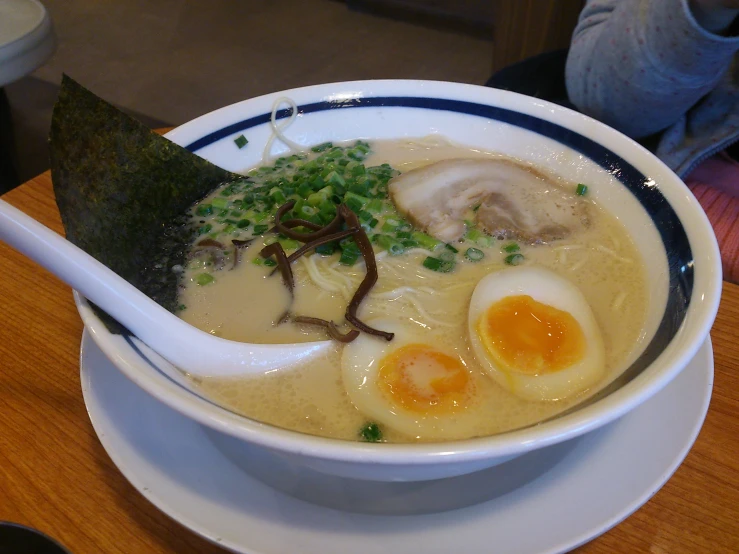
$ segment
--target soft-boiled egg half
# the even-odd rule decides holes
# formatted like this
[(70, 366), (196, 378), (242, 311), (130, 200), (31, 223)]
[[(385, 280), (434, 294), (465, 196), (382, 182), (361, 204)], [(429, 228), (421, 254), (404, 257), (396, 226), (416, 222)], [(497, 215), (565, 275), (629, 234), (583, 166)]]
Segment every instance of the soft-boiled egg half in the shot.
[(410, 436), (425, 439), (441, 439), (466, 433), (472, 436), (479, 417), (470, 409), (476, 401), (476, 377), (453, 350), (438, 345), (432, 334), (417, 327), (412, 323), (388, 319), (378, 319), (366, 322), (371, 326), (396, 334), (391, 342), (362, 333), (356, 340), (344, 347), (341, 364), (344, 387), (353, 403), (365, 416)]
[(518, 396), (530, 400), (550, 401), (563, 399), (581, 393), (596, 384), (605, 374), (605, 356), (602, 336), (590, 306), (579, 289), (566, 279), (544, 268), (532, 266), (520, 266), (489, 274), (479, 281), (471, 297), (468, 322), (470, 340), (474, 353), (482, 366), (498, 383)]

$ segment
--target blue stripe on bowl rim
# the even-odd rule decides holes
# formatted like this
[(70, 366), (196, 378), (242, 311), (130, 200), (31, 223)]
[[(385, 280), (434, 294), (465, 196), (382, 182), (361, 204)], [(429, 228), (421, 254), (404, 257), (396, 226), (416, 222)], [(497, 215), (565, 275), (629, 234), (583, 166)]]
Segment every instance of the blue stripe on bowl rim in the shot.
[[(308, 114), (340, 109), (391, 107), (453, 112), (503, 122), (549, 138), (585, 156), (611, 174), (631, 192), (649, 214), (662, 239), (667, 257), (669, 272), (669, 292), (664, 313), (656, 333), (639, 358), (614, 382), (588, 401), (594, 402), (631, 380), (652, 363), (675, 336), (685, 318), (692, 295), (694, 279), (694, 260), (686, 232), (673, 208), (652, 181), (628, 162), (599, 143), (561, 125), (530, 115), (497, 106), (444, 98), (397, 96), (381, 96), (309, 103), (297, 106), (298, 114)], [(194, 153), (236, 133), (269, 123), (272, 115), (268, 112), (231, 124), (190, 143), (184, 147)], [(292, 108), (279, 109), (274, 115), (277, 120), (292, 116)], [(147, 363), (156, 367), (138, 348), (134, 348)], [(200, 398), (214, 403), (198, 394)]]

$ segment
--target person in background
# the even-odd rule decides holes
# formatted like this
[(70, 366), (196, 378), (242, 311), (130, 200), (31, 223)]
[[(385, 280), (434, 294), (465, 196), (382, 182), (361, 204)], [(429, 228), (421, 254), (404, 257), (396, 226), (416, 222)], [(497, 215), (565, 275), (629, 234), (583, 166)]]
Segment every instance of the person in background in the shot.
[(725, 279), (739, 283), (739, 101), (739, 0), (588, 0), (580, 16), (566, 60), (565, 79), (569, 99), (578, 110), (602, 121), (647, 146), (686, 182), (705, 210), (715, 230), (721, 251)]

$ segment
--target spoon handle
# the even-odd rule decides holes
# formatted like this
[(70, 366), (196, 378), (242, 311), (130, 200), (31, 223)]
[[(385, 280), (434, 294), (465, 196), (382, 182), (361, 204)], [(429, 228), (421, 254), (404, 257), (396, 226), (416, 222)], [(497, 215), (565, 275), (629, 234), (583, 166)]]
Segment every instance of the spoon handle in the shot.
[(50, 271), (66, 283), (116, 318), (119, 322), (133, 331), (137, 327), (141, 327), (135, 323), (143, 318), (161, 317), (178, 319), (109, 268), (61, 236), (0, 198), (0, 239)]
[(109, 268), (61, 236), (0, 198), (0, 239), (44, 267), (116, 319), (142, 341), (176, 366), (191, 373), (204, 376), (258, 374), (275, 369), (316, 354), (331, 343), (325, 341), (312, 343), (255, 345), (227, 340), (208, 334), (190, 325), (161, 306)]

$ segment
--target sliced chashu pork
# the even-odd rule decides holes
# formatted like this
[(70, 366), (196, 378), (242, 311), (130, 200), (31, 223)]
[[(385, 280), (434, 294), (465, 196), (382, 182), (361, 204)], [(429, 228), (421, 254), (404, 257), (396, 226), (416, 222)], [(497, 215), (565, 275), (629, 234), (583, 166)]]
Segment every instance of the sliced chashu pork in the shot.
[(532, 243), (542, 243), (564, 238), (576, 230), (588, 225), (588, 202), (576, 195), (574, 186), (567, 190), (549, 178), (529, 168), (506, 159), (451, 159), (438, 162), (401, 174), (389, 183), (389, 193), (399, 212), (414, 224), (439, 240), (450, 242), (461, 239), (466, 232), (465, 219), (472, 219), (478, 227), (495, 237)]

